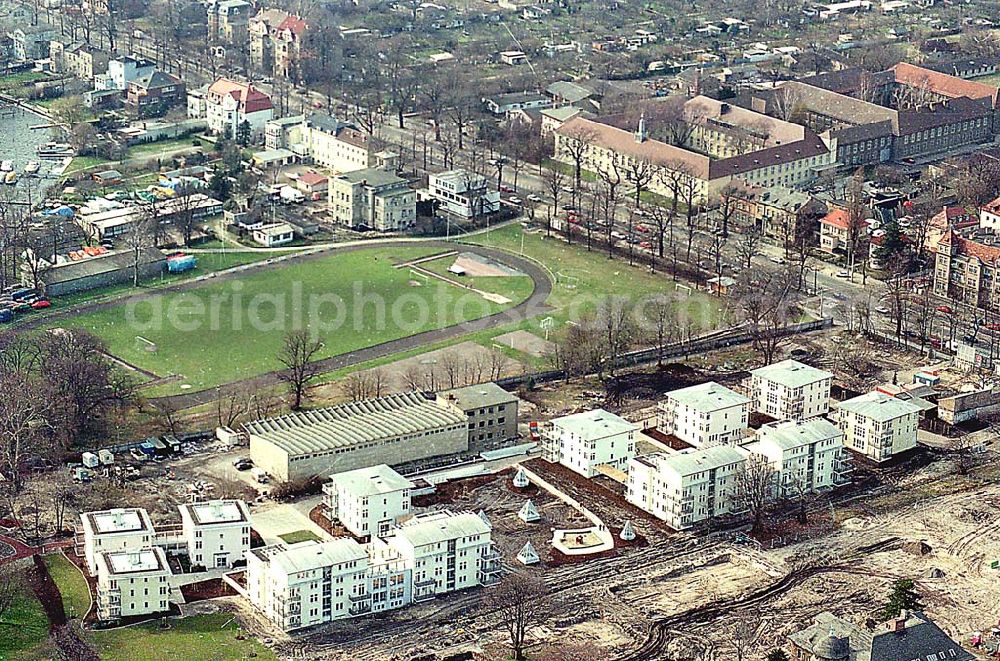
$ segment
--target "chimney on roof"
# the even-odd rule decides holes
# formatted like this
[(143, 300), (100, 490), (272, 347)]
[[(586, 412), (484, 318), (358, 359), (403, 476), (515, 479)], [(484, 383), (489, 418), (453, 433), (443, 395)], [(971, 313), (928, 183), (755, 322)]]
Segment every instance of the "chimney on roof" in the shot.
[(899, 615), (886, 623), (888, 632), (899, 633), (905, 631), (906, 627), (906, 623), (909, 617), (909, 611), (905, 609), (902, 609)]
[(726, 103), (721, 103), (720, 108), (720, 115), (724, 115), (729, 113), (731, 109), (731, 108), (730, 104)]

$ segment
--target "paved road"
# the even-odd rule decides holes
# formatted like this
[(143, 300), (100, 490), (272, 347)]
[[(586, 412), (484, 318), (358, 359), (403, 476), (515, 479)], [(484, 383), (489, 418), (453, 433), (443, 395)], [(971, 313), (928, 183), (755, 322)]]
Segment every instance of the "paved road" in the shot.
[[(431, 330), (323, 359), (316, 363), (324, 373), (447, 340), (480, 330), (532, 318), (548, 310), (546, 303), (552, 289), (552, 282), (544, 267), (528, 259), (494, 248), (443, 241), (424, 241), (400, 240), (396, 241), (382, 241), (376, 244), (383, 247), (404, 246), (418, 246), (451, 251), (460, 245), (462, 251), (472, 252), (501, 262), (520, 271), (531, 278), (534, 284), (534, 291), (525, 301), (502, 312), (463, 323)], [(215, 401), (225, 391), (239, 387), (264, 388), (278, 383), (278, 372), (270, 372), (245, 380), (228, 383), (216, 388), (153, 399), (168, 404), (173, 408), (184, 409)], [(289, 256), (285, 259), (308, 259), (372, 247), (363, 243), (304, 255)], [(218, 276), (219, 281), (241, 276), (241, 273), (225, 273)], [(191, 288), (193, 282), (166, 289), (174, 291)], [(94, 308), (122, 304), (120, 300), (98, 305)], [(166, 290), (158, 289), (144, 297), (156, 295)]]

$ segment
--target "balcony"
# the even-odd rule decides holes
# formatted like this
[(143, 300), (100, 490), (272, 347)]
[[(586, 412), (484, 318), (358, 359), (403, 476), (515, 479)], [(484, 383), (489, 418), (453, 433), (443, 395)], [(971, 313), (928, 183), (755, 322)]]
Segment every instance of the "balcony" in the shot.
[(371, 601), (366, 602), (353, 604), (348, 607), (349, 614), (355, 616), (360, 615), (371, 612)]
[(348, 599), (353, 603), (358, 603), (366, 601), (371, 601), (372, 596), (369, 592), (361, 595), (352, 594), (348, 595)]

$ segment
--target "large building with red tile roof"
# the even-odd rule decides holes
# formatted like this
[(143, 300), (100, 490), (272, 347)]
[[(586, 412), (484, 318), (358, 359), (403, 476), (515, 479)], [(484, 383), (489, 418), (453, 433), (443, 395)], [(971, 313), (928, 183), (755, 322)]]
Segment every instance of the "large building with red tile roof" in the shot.
[(962, 302), (981, 308), (996, 309), (1000, 301), (1000, 290), (997, 279), (1000, 262), (1000, 247), (986, 244), (962, 237), (954, 229), (949, 229), (938, 242), (934, 274), (934, 293), (939, 296)]
[(276, 9), (263, 9), (249, 21), (248, 29), (250, 40), (250, 58), (251, 66), (268, 75), (285, 77), (297, 82), (302, 76), (299, 67), (303, 47), (308, 35), (309, 26), (302, 17)]
[(209, 130), (215, 134), (235, 137), (239, 134), (240, 126), (246, 122), (250, 125), (251, 138), (255, 140), (263, 135), (265, 124), (273, 118), (273, 105), (269, 96), (251, 85), (224, 78), (220, 78), (206, 88), (191, 91), (188, 96), (188, 115), (194, 118), (201, 117), (206, 118)]
[(583, 141), (585, 148), (582, 163), (584, 169), (597, 173), (618, 170), (624, 181), (629, 169), (639, 162), (648, 162), (650, 167), (664, 176), (654, 176), (648, 187), (651, 191), (668, 196), (674, 195), (671, 172), (693, 189), (695, 201), (704, 203), (715, 199), (723, 188), (735, 181), (756, 186), (802, 186), (815, 180), (818, 172), (832, 165), (833, 154), (816, 134), (807, 128), (700, 95), (684, 103), (682, 121), (688, 125), (687, 137), (680, 146), (651, 137), (662, 133), (656, 101), (648, 107), (651, 119), (640, 118), (634, 129), (625, 125), (630, 119), (623, 116), (611, 116), (592, 119), (579, 116), (572, 118), (555, 131), (555, 158), (573, 165), (574, 144)]

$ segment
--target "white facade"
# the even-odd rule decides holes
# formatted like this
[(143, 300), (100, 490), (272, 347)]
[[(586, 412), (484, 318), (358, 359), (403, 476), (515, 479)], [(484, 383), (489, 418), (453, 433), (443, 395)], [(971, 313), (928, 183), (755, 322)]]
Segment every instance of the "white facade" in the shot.
[[(224, 96), (217, 103), (206, 99), (205, 110), (208, 129), (214, 133), (221, 135), (228, 135), (234, 138), (238, 135), (238, 128), (246, 121), (250, 126), (251, 136), (258, 137), (263, 135), (265, 124), (273, 118), (273, 108), (266, 108), (249, 112), (243, 110), (239, 101), (231, 96)], [(191, 104), (189, 99), (189, 109)]]
[(330, 475), (330, 482), (324, 485), (324, 501), (330, 512), (345, 528), (358, 537), (385, 536), (405, 517), (409, 516), (411, 507), (410, 492), (414, 484), (386, 465), (381, 465)]
[(499, 575), (500, 559), (493, 547), (490, 528), (480, 517), (470, 511), (457, 514), (441, 511), (415, 517), (395, 530), (395, 534), (385, 539), (386, 545), (397, 553), (404, 565), (412, 570), (412, 597), (414, 601), (429, 599), (441, 594), (493, 582)]
[(146, 511), (138, 508), (129, 508), (90, 512), (81, 514), (84, 554), (88, 568), (92, 574), (97, 575), (97, 558), (100, 554), (108, 552), (119, 552), (138, 551), (152, 546), (154, 542), (155, 532), (151, 521)]
[(152, 74), (155, 70), (155, 64), (147, 60), (141, 60), (128, 56), (109, 60), (106, 73), (95, 77), (95, 89), (119, 90), (123, 92), (128, 88), (128, 83)]
[(286, 631), (340, 619), (399, 608), (448, 592), (493, 582), (500, 574), (500, 557), (493, 549), (489, 526), (475, 514), (443, 511), (414, 518), (397, 528), (384, 540), (376, 538), (363, 546), (352, 538), (340, 538), (326, 542), (306, 542), (289, 546), (281, 544), (254, 550), (248, 554), (246, 590), (248, 598), (267, 618)]
[(202, 565), (207, 569), (230, 567), (236, 560), (242, 560), (250, 548), (250, 521), (249, 512), (245, 503), (238, 500), (218, 500), (209, 502), (180, 505), (183, 535), (186, 540), (191, 565)]
[(500, 205), (500, 192), (491, 188), (491, 182), (487, 177), (462, 170), (453, 170), (429, 175), (428, 191), (430, 196), (439, 202), (442, 210), (459, 217), (469, 218), (499, 211)]
[(736, 509), (736, 490), (737, 476), (744, 468), (748, 453), (739, 447), (717, 445), (699, 449), (691, 449), (672, 454), (656, 453), (633, 458), (629, 461), (626, 494), (627, 501), (663, 520), (674, 529), (683, 529), (708, 518), (733, 513)]
[(740, 442), (748, 426), (751, 400), (715, 382), (709, 382), (667, 393), (664, 401), (659, 404), (658, 429), (664, 433), (671, 434), (696, 447)]
[(776, 474), (776, 497), (794, 496), (832, 488), (840, 483), (838, 477), (842, 469), (843, 434), (838, 427), (824, 418), (814, 418), (809, 420), (784, 421), (763, 425), (758, 432), (758, 441), (746, 446), (746, 450), (764, 456)]
[(106, 620), (168, 611), (169, 604), (171, 572), (162, 549), (154, 547), (135, 551), (103, 552), (96, 555), (96, 574), (97, 578), (96, 605), (99, 617)]
[(837, 421), (845, 436), (844, 443), (846, 447), (877, 462), (886, 461), (895, 455), (916, 447), (917, 441), (917, 430), (920, 408), (909, 402), (878, 392), (871, 392), (840, 403), (836, 412)]
[(778, 420), (790, 420), (807, 419), (824, 415), (829, 411), (829, 401), (833, 374), (793, 360), (786, 360), (751, 371), (749, 382), (749, 390), (755, 410)]
[(350, 537), (324, 542), (305, 542), (289, 546), (280, 544), (251, 551), (247, 556), (246, 581), (248, 598), (267, 618), (284, 630), (288, 631), (361, 614), (355, 606), (366, 592), (368, 565), (368, 553), (364, 547)]
[(635, 434), (638, 429), (636, 425), (616, 415), (599, 409), (553, 419), (543, 432), (543, 456), (550, 461), (561, 464), (588, 478), (598, 475), (597, 466), (606, 465), (619, 470), (625, 470), (630, 459), (635, 456)]

